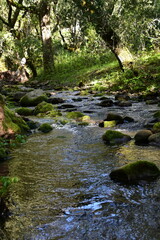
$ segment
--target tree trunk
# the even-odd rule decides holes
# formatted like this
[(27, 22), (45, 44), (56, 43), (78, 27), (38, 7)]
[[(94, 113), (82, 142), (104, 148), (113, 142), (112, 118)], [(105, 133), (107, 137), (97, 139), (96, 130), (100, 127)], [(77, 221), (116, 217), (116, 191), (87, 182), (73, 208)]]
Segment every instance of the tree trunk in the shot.
[(124, 71), (124, 63), (127, 62), (132, 62), (133, 60), (132, 54), (130, 52), (122, 43), (119, 37), (110, 26), (106, 25), (105, 28), (103, 23), (102, 22), (103, 28), (101, 26), (99, 22), (96, 26), (96, 30), (100, 35), (101, 37), (105, 42), (108, 47), (112, 52), (115, 56), (119, 64), (121, 70)]
[(43, 61), (44, 71), (45, 73), (49, 73), (53, 72), (54, 68), (54, 64), (53, 51), (51, 35), (50, 22), (50, 6), (47, 0), (42, 0), (40, 4), (39, 17), (41, 34), (43, 51)]

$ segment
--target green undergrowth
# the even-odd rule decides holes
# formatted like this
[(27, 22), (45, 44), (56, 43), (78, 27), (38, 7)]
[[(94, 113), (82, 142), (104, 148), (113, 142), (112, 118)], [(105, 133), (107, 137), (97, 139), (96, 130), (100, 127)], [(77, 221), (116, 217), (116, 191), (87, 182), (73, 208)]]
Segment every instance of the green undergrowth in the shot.
[(75, 52), (70, 53), (63, 51), (62, 53), (55, 57), (55, 69), (54, 74), (48, 75), (44, 75), (40, 70), (37, 80), (42, 83), (47, 81), (51, 88), (55, 86), (66, 87), (74, 87), (79, 85), (80, 82), (86, 85), (91, 84), (92, 86), (92, 90), (100, 91), (111, 90), (111, 91), (126, 90), (133, 92), (144, 92), (155, 91), (159, 89), (160, 77), (160, 53), (156, 52), (146, 52), (140, 55), (135, 57), (135, 62), (124, 65), (124, 73), (120, 69), (117, 61), (111, 52), (107, 52), (108, 51), (101, 53), (90, 53), (83, 51), (79, 53)]

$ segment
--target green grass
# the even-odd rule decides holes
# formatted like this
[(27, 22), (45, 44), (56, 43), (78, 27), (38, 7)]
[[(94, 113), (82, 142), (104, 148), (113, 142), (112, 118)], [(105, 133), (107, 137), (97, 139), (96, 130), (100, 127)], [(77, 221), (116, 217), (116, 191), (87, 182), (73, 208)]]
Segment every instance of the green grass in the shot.
[(62, 87), (66, 86), (69, 87), (73, 87), (78, 86), (79, 83), (82, 82), (86, 84), (92, 83), (94, 90), (94, 85), (100, 85), (101, 90), (103, 87), (112, 91), (122, 90), (126, 90), (134, 92), (155, 91), (159, 89), (160, 79), (160, 53), (152, 52), (146, 52), (136, 57), (136, 59), (132, 66), (126, 65), (124, 74), (120, 69), (118, 63), (114, 56), (110, 51), (100, 52), (101, 53), (93, 52), (88, 52), (85, 50), (78, 52), (69, 52), (65, 50), (61, 50), (55, 57), (55, 69), (54, 74), (46, 76), (42, 72), (42, 70), (40, 70), (37, 80), (42, 82), (49, 81), (48, 86), (49, 84), (51, 88), (55, 86)]

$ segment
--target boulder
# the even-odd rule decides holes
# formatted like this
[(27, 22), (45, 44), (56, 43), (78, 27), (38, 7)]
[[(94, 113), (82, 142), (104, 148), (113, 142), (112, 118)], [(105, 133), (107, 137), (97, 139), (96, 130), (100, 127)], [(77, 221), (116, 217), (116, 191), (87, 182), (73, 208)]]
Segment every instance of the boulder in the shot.
[(78, 112), (68, 112), (66, 115), (67, 118), (72, 119), (77, 119), (81, 118), (85, 116), (83, 113), (76, 111)]
[(37, 129), (40, 131), (44, 133), (47, 133), (53, 130), (53, 128), (50, 124), (46, 123), (44, 123)]
[(99, 123), (99, 127), (109, 128), (117, 126), (116, 125), (116, 121), (112, 120), (114, 121), (103, 121)]
[(106, 119), (103, 121), (116, 121), (116, 124), (122, 124), (124, 122), (123, 117), (118, 114), (112, 113), (108, 113)]
[(51, 111), (54, 110), (54, 106), (50, 103), (48, 103), (44, 101), (40, 103), (35, 107), (34, 112), (34, 114), (37, 115), (41, 113), (46, 113)]
[(122, 133), (118, 131), (108, 130), (107, 130), (103, 136), (102, 137), (102, 138), (105, 143), (110, 145), (121, 144), (125, 143), (131, 140), (131, 137), (128, 135)]
[(132, 103), (129, 101), (119, 101), (115, 104), (121, 107), (127, 107), (132, 106)]
[(25, 121), (19, 116), (18, 116), (12, 111), (5, 106), (4, 100), (2, 95), (0, 95), (0, 136), (7, 136), (5, 137), (18, 133), (22, 134), (28, 132), (29, 130), (29, 128)]
[(142, 130), (138, 131), (134, 137), (135, 141), (136, 144), (139, 145), (147, 144), (148, 143), (148, 139), (152, 134), (153, 133), (149, 130)]
[(58, 98), (52, 97), (48, 99), (48, 103), (56, 104), (60, 104), (65, 102), (62, 98)]
[(15, 112), (22, 116), (29, 116), (33, 115), (33, 109), (28, 108), (24, 107), (20, 108), (19, 108), (15, 110)]
[(127, 116), (123, 118), (123, 120), (125, 123), (134, 122), (134, 119), (131, 117)]
[(160, 132), (160, 122), (155, 122), (157, 123), (154, 123), (153, 127), (153, 131), (156, 132)]
[(48, 98), (44, 91), (40, 89), (36, 89), (38, 90), (35, 90), (25, 94), (20, 100), (20, 105), (24, 107), (32, 106), (36, 106), (37, 105), (43, 101), (46, 101), (47, 103), (48, 99)]
[(148, 141), (150, 145), (154, 145), (160, 147), (160, 132), (153, 134), (150, 136), (149, 135)]
[(109, 107), (113, 106), (113, 101), (111, 99), (107, 99), (105, 100), (104, 100), (97, 104), (98, 106), (105, 107)]
[(136, 162), (128, 164), (120, 168), (113, 170), (110, 174), (110, 178), (115, 181), (122, 183), (130, 184), (134, 183), (138, 183), (140, 180), (144, 180), (149, 181), (154, 180), (160, 176), (160, 171), (156, 165), (154, 163), (146, 161), (136, 161)]

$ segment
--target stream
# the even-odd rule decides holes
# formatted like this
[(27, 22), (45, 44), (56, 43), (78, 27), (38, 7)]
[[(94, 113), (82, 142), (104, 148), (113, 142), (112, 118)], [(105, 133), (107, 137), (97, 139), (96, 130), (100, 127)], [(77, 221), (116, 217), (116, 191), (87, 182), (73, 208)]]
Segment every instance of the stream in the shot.
[[(77, 110), (89, 115), (93, 121), (89, 126), (79, 126), (73, 123), (62, 126), (55, 123), (53, 119), (35, 119), (40, 122), (49, 122), (53, 124), (54, 130), (47, 134), (36, 132), (29, 137), (27, 143), (23, 144), (12, 152), (12, 158), (7, 163), (9, 176), (15, 176), (20, 179), (18, 183), (11, 185), (8, 200), (8, 206), (11, 212), (10, 216), (6, 222), (2, 233), (0, 239), (5, 240), (56, 240), (60, 239), (65, 240), (160, 240), (160, 179), (154, 182), (146, 184), (142, 182), (140, 185), (130, 186), (125, 186), (112, 182), (109, 177), (109, 174), (114, 168), (119, 167), (127, 163), (139, 160), (146, 160), (154, 162), (160, 168), (160, 148), (153, 146), (138, 146), (134, 144), (134, 139), (124, 145), (116, 146), (106, 146), (102, 140), (102, 136), (106, 129), (100, 128), (96, 122), (105, 118), (108, 112), (114, 112), (124, 116), (129, 116), (134, 118), (136, 122), (119, 125), (113, 129), (129, 134), (132, 138), (138, 130), (148, 121), (152, 118), (153, 113), (158, 109), (157, 105), (147, 105), (143, 102), (139, 102), (133, 101), (132, 106), (126, 107), (119, 107), (115, 105), (111, 107), (106, 108), (98, 106), (99, 98), (91, 95), (85, 96), (77, 96), (76, 92), (64, 91), (66, 92), (56, 92), (54, 96), (64, 98), (67, 103), (75, 105)], [(75, 98), (81, 98), (83, 101), (76, 101)], [(113, 99), (113, 95), (108, 97)], [(6, 161), (4, 165), (6, 168)]]

